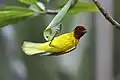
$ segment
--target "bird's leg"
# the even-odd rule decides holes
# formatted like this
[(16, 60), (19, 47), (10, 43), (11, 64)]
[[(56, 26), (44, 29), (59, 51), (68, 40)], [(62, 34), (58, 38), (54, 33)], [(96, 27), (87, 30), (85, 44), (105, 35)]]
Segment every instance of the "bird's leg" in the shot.
[(62, 24), (60, 24), (59, 29), (60, 27), (59, 31), (57, 28), (58, 32), (60, 32), (62, 31)]
[(56, 46), (52, 45), (52, 42), (57, 34), (60, 32), (61, 32), (62, 26), (62, 24), (60, 24), (60, 29), (56, 29), (56, 33), (55, 34), (51, 40), (49, 44), (49, 46), (54, 47)]
[(54, 47), (56, 46), (52, 45), (52, 41), (53, 41), (58, 32), (56, 32), (56, 33), (51, 40), (49, 44), (49, 46)]

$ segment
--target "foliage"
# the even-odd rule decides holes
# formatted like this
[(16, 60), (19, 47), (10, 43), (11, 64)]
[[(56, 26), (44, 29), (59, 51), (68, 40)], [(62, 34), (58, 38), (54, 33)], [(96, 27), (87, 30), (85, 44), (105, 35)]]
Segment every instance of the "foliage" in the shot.
[(26, 8), (15, 6), (3, 6), (5, 7), (1, 7), (0, 10), (0, 26), (1, 28), (9, 24), (15, 23), (19, 21), (23, 20), (34, 15), (36, 15), (34, 14), (36, 13), (31, 10)]
[[(24, 7), (12, 6), (4, 6), (0, 8), (0, 27), (3, 27), (9, 24), (15, 23), (22, 20), (32, 16), (36, 13), (37, 15), (37, 13), (29, 9)], [(88, 11), (89, 12), (93, 12), (98, 11), (96, 7), (93, 3), (83, 2), (79, 2), (69, 11), (70, 15), (71, 13), (74, 14), (81, 12)], [(26, 4), (39, 6), (40, 10), (41, 8), (41, 6), (37, 5), (37, 2), (39, 1), (35, 0), (19, 0), (21, 3), (25, 3)], [(59, 21), (61, 21), (60, 19)]]
[(56, 32), (60, 31), (60, 25), (62, 20), (67, 13), (69, 9), (72, 4), (72, 0), (69, 0), (67, 3), (60, 11), (53, 19), (46, 29), (45, 28), (44, 35), (45, 39), (48, 41), (53, 40), (51, 39), (55, 36)]
[(70, 9), (68, 13), (71, 14), (76, 14), (82, 12), (98, 12), (99, 11), (95, 4), (94, 3), (86, 2), (77, 2), (75, 6), (71, 9)]
[[(19, 2), (26, 4), (30, 6), (29, 8), (17, 6), (6, 6), (0, 7), (0, 28), (1, 28), (7, 25), (19, 22), (23, 20), (32, 16), (44, 14), (47, 14), (46, 11), (47, 10), (45, 6), (42, 2), (38, 2), (37, 0), (19, 0)], [(61, 22), (67, 13), (70, 14), (75, 14), (81, 12), (94, 12), (98, 11), (98, 10), (94, 4), (89, 2), (77, 2), (75, 6), (71, 8), (70, 8), (72, 5), (73, 0), (69, 0), (65, 5), (60, 11), (54, 18), (45, 30), (44, 32), (44, 36), (46, 40), (51, 40), (55, 35), (58, 30), (60, 30), (60, 26)]]
[(32, 5), (33, 4), (35, 4), (39, 1), (35, 0), (19, 0), (19, 2)]

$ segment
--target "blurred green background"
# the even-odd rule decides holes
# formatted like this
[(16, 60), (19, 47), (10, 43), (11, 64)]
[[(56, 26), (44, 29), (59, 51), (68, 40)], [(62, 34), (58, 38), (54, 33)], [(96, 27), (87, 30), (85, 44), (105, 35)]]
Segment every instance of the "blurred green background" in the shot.
[[(111, 24), (107, 21), (98, 13), (88, 13), (84, 12), (79, 14), (71, 15), (67, 15), (64, 19), (62, 25), (63, 23), (62, 33), (68, 32), (72, 30), (78, 25), (85, 25), (88, 31), (88, 33), (83, 37), (78, 45), (77, 49), (67, 54), (59, 56), (28, 56), (24, 54), (21, 50), (21, 46), (23, 42), (23, 41), (44, 42), (45, 40), (43, 37), (43, 32), (44, 30), (53, 18), (56, 15), (42, 15), (31, 18), (28, 19), (13, 25), (10, 25), (0, 29), (0, 80), (120, 80), (120, 73), (119, 75), (120, 69), (120, 48), (119, 50), (120, 44), (120, 35), (119, 37), (120, 31), (118, 30), (113, 28)], [(114, 16), (117, 21), (120, 21), (120, 9), (119, 11), (120, 4), (119, 6), (120, 1), (118, 0), (99, 0), (106, 9)], [(54, 9), (64, 4), (66, 0), (40, 0), (42, 2), (49, 8)], [(0, 4), (3, 5), (13, 5), (26, 6), (26, 5), (18, 3), (18, 1), (16, 0), (0, 0)], [(48, 5), (47, 1), (50, 1)]]

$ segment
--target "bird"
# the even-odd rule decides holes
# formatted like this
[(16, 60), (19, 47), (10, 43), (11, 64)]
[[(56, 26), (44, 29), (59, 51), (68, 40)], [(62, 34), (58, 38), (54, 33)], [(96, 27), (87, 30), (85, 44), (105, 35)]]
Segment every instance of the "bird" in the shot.
[(72, 31), (68, 33), (65, 33), (55, 37), (54, 38), (52, 41), (48, 41), (43, 43), (39, 43), (24, 41), (22, 47), (22, 51), (27, 55), (34, 55), (39, 54), (41, 56), (45, 56), (43, 55), (50, 56), (56, 56), (68, 53), (76, 49), (78, 42), (79, 44), (80, 39), (87, 31), (85, 27), (80, 25), (81, 26), (78, 26)]

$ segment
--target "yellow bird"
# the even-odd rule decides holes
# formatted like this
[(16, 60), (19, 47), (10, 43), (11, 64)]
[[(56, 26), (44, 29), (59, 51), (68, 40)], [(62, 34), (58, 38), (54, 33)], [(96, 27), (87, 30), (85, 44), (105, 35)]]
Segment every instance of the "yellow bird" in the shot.
[(30, 55), (40, 54), (41, 55), (61, 55), (69, 52), (75, 49), (76, 48), (78, 43), (80, 39), (87, 31), (85, 28), (86, 27), (81, 26), (77, 26), (72, 32), (63, 34), (54, 38), (52, 41), (50, 41), (43, 43), (37, 43), (29, 42), (25, 41), (23, 44), (22, 49), (25, 53), (25, 54)]

